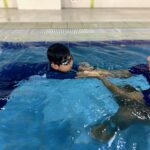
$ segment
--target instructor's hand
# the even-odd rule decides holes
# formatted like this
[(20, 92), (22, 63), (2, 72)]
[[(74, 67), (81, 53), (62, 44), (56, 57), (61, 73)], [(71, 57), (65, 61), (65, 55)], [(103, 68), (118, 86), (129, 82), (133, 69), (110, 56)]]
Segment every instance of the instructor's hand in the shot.
[(107, 72), (103, 72), (95, 70), (91, 70), (93, 71), (86, 71), (78, 72), (77, 74), (77, 78), (86, 77), (97, 77), (95, 78), (100, 77), (102, 78), (107, 77), (111, 75)]

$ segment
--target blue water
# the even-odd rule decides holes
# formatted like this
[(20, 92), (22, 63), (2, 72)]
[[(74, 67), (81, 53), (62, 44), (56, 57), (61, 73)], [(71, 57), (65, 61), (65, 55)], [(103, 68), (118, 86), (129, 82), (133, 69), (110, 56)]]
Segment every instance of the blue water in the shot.
[[(0, 112), (0, 150), (6, 149), (7, 150), (54, 150), (117, 150), (144, 150), (150, 150), (150, 127), (142, 124), (135, 124), (123, 131), (118, 131), (114, 139), (107, 142), (101, 142), (92, 138), (90, 134), (90, 128), (98, 122), (102, 122), (114, 114), (118, 110), (118, 106), (113, 97), (112, 93), (106, 88), (103, 85), (99, 80), (95, 79), (53, 80), (49, 80), (44, 77), (37, 76), (33, 76), (28, 80), (21, 81), (16, 89), (11, 93), (9, 101), (5, 107), (5, 109)], [(84, 60), (95, 66), (110, 69), (126, 69), (133, 65), (146, 62), (146, 58), (150, 53), (150, 41), (118, 41), (114, 42), (109, 41), (105, 42), (84, 42), (72, 43), (64, 42), (70, 49), (74, 57), (75, 64)], [(0, 42), (0, 58), (1, 62), (0, 67), (4, 65), (15, 61), (22, 62), (40, 62), (46, 60), (46, 52), (47, 48), (51, 43), (40, 42), (34, 43), (4, 43)], [(127, 79), (109, 79), (113, 82), (119, 85), (126, 84), (131, 84), (138, 89), (146, 89), (150, 87), (147, 82), (142, 76), (138, 76)]]

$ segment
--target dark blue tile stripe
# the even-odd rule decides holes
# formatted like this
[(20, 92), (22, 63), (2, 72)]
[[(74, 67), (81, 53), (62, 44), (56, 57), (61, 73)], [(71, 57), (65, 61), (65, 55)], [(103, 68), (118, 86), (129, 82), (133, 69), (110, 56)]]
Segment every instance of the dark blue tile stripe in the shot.
[(63, 44), (69, 47), (88, 47), (95, 46), (104, 47), (110, 45), (134, 45), (139, 44), (137, 45), (144, 44), (150, 44), (150, 40), (122, 40), (116, 41), (118, 40), (114, 41), (116, 40), (112, 41), (91, 41), (75, 42), (67, 42), (63, 41), (49, 42), (0, 42), (0, 48), (4, 50), (11, 50), (9, 49), (15, 50), (19, 50), (31, 47), (47, 47), (53, 44), (54, 43), (58, 42)]

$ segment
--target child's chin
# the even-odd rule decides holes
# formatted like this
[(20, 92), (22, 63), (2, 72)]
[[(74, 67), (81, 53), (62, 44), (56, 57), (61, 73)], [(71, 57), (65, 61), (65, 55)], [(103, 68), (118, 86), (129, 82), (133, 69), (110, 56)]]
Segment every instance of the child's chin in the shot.
[(66, 71), (67, 72), (71, 71), (71, 69), (73, 68), (71, 68)]
[(67, 72), (71, 71), (72, 68), (65, 70), (61, 71), (63, 72)]

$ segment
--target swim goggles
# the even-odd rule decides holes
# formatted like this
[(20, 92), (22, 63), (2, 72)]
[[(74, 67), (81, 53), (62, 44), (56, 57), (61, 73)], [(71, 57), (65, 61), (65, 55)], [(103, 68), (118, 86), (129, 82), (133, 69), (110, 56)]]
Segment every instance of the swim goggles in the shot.
[(72, 60), (72, 55), (65, 57), (61, 63), (60, 65), (68, 65)]

